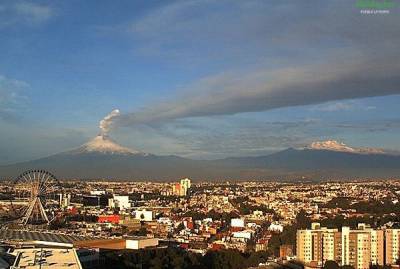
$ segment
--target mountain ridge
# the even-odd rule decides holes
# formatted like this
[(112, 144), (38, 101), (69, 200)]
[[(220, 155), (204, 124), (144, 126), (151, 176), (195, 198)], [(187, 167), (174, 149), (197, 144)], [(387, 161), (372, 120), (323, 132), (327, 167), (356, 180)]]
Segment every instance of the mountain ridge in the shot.
[(32, 169), (44, 169), (52, 172), (61, 179), (105, 179), (138, 180), (175, 180), (181, 177), (189, 177), (195, 180), (239, 180), (288, 179), (292, 180), (300, 178), (319, 179), (332, 179), (394, 177), (400, 177), (400, 156), (381, 153), (375, 153), (361, 154), (357, 152), (347, 152), (322, 149), (314, 149), (306, 148), (300, 149), (290, 148), (263, 156), (247, 157), (232, 157), (214, 160), (194, 160), (174, 155), (160, 156), (136, 151), (128, 152), (123, 148), (119, 153), (112, 150), (82, 150), (86, 148), (79, 148), (34, 160), (0, 167), (0, 179), (13, 179), (25, 170)]

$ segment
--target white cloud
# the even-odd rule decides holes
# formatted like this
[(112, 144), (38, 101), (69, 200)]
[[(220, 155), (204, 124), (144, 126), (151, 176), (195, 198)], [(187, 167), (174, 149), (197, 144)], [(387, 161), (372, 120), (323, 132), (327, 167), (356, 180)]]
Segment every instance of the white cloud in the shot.
[(27, 2), (20, 2), (15, 4), (14, 8), (16, 12), (16, 14), (24, 18), (28, 21), (35, 23), (41, 23), (48, 20), (49, 19), (53, 16), (53, 11), (50, 7), (33, 3)]
[(17, 1), (13, 2), (11, 1), (8, 3), (0, 6), (0, 29), (5, 28), (16, 25), (26, 25), (30, 26), (34, 25), (38, 25), (46, 22), (54, 16), (54, 10), (50, 6), (34, 3), (33, 2)]
[(345, 111), (352, 110), (354, 107), (354, 105), (349, 103), (341, 102), (337, 102), (328, 104), (319, 105), (314, 109), (321, 111), (333, 112), (338, 111)]
[(22, 105), (26, 103), (27, 99), (26, 95), (22, 92), (29, 87), (29, 84), (23, 81), (13, 79), (0, 75), (0, 119), (7, 120), (12, 118), (19, 112), (17, 111), (21, 109)]
[(375, 106), (367, 105), (362, 104), (360, 101), (356, 100), (345, 100), (347, 101), (339, 102), (330, 102), (313, 106), (310, 109), (310, 111), (334, 112), (345, 111), (365, 111), (377, 109), (376, 108)]

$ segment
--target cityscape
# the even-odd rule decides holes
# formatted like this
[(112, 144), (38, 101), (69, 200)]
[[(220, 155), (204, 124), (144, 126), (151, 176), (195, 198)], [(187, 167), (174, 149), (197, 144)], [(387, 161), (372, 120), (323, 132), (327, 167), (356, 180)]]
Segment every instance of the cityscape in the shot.
[[(238, 256), (238, 266), (259, 267), (302, 267), (317, 268), (333, 262), (340, 266), (351, 266), (355, 268), (368, 268), (372, 266), (396, 266), (400, 257), (399, 197), (400, 193), (400, 182), (396, 180), (329, 182), (279, 182), (275, 181), (257, 182), (192, 182), (188, 177), (175, 182), (91, 181), (69, 180), (52, 182), (49, 177), (46, 182), (49, 188), (47, 199), (40, 200), (41, 205), (30, 210), (20, 210), (23, 198), (8, 201), (6, 197), (22, 197), (14, 192), (30, 191), (25, 183), (9, 184), (1, 190), (1, 214), (3, 225), (1, 235), (3, 242), (14, 246), (12, 254), (25, 256), (27, 261), (19, 260), (19, 264), (38, 262), (28, 253), (34, 245), (46, 246), (46, 252), (70, 249), (80, 258), (70, 261), (78, 268), (102, 268), (103, 264), (121, 264), (121, 268), (126, 265), (114, 255), (127, 255), (127, 250), (150, 251), (172, 249), (206, 258), (213, 251)], [(188, 261), (180, 260), (176, 266), (207, 266), (207, 261), (192, 264)], [(26, 178), (45, 178), (39, 170), (25, 173)], [(152, 268), (158, 265), (152, 260), (143, 260), (142, 266)], [(64, 259), (52, 261), (62, 268)], [(50, 260), (43, 259), (43, 264), (49, 266)], [(161, 259), (160, 264), (166, 262)]]
[(117, 1), (95, 0), (0, 0), (0, 269), (112, 269), (400, 269), (400, 53), (400, 0), (299, 1), (229, 0), (125, 0)]

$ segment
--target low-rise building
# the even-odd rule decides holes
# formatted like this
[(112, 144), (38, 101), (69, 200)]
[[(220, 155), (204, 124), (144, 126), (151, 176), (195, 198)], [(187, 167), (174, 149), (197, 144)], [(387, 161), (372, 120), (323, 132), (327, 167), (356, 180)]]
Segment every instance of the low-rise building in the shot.
[(26, 269), (43, 268), (47, 267), (52, 268), (57, 268), (82, 269), (82, 267), (75, 249), (73, 248), (69, 249), (65, 249), (45, 247), (45, 248), (15, 248), (11, 254), (15, 256), (15, 260), (11, 268), (24, 268)]

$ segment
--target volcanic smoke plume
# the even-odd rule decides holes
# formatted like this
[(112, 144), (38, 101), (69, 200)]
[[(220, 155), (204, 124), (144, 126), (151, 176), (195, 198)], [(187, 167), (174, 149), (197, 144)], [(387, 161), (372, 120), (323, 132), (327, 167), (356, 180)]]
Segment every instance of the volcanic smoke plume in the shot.
[(110, 130), (113, 118), (120, 116), (120, 112), (119, 109), (115, 109), (112, 111), (100, 121), (99, 125), (100, 131), (101, 129), (100, 134), (102, 136), (107, 136), (109, 131)]

